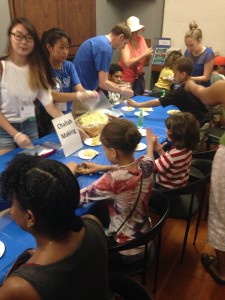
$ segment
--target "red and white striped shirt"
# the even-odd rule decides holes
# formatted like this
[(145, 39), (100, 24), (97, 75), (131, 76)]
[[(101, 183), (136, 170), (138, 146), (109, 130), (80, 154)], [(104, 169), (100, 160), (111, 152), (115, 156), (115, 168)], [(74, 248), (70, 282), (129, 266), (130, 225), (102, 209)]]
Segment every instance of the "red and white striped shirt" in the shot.
[(185, 148), (179, 150), (173, 147), (173, 148), (155, 160), (155, 172), (157, 173), (156, 180), (157, 184), (170, 189), (185, 186), (188, 182), (190, 171), (192, 155), (192, 151)]

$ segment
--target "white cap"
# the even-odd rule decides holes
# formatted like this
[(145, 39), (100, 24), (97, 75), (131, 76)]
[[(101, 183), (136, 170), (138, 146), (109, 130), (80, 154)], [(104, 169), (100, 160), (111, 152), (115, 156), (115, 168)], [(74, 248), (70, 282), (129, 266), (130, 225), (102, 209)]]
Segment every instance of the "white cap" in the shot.
[(144, 28), (144, 26), (140, 24), (140, 22), (139, 18), (135, 17), (136, 16), (132, 16), (127, 19), (127, 24), (129, 27), (132, 33), (133, 32), (137, 31), (139, 30), (143, 28)]

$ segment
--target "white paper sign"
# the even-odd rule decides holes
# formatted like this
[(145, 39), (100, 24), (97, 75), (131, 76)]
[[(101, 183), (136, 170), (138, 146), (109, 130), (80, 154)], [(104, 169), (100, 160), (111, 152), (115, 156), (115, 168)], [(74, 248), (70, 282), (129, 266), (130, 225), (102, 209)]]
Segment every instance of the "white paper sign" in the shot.
[(158, 43), (159, 46), (166, 46), (170, 47), (171, 45), (171, 39), (169, 38), (159, 38)]
[(79, 132), (71, 112), (60, 117), (53, 119), (52, 122), (53, 124), (60, 141), (63, 148), (64, 154), (66, 157), (70, 155), (75, 152), (83, 146)]

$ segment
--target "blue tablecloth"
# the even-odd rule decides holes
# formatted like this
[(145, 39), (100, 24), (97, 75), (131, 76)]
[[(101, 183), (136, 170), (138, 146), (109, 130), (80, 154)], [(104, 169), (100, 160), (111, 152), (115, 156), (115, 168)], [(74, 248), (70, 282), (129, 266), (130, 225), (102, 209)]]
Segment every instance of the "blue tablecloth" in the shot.
[[(0, 282), (2, 281), (6, 273), (12, 264), (15, 258), (24, 250), (31, 247), (35, 247), (35, 242), (33, 237), (28, 233), (21, 230), (9, 216), (7, 216), (0, 218), (0, 240), (6, 245), (6, 250), (2, 258), (0, 258)], [(148, 116), (144, 117), (144, 123), (143, 128), (151, 128), (154, 133), (158, 135), (160, 144), (166, 140), (165, 125), (165, 120), (168, 116), (167, 111), (175, 108), (172, 106), (166, 108), (160, 107), (153, 108), (153, 111), (148, 112)], [(61, 150), (49, 157), (49, 158), (66, 163), (70, 161), (74, 161), (78, 163), (83, 162), (77, 155), (78, 151), (74, 154), (66, 158)], [(0, 157), (0, 173), (5, 169), (9, 161), (18, 153), (23, 150), (18, 148)], [(77, 177), (79, 183), (81, 188), (85, 187), (101, 176), (100, 174), (93, 174), (92, 176), (88, 175), (82, 175)], [(104, 154), (104, 152), (101, 146), (94, 147), (100, 153), (91, 161), (102, 164), (109, 164)], [(53, 142), (60, 143), (56, 134), (51, 134), (39, 139), (33, 144), (38, 145), (46, 142)], [(126, 112), (121, 110), (122, 104), (114, 108), (124, 113), (123, 117), (128, 119), (137, 124), (139, 118), (133, 114), (137, 109), (131, 112)], [(76, 210), (76, 215), (82, 215), (86, 213), (91, 213), (94, 208), (95, 203), (90, 203)], [(140, 102), (155, 98), (143, 96), (138, 96), (133, 98)], [(135, 152), (135, 156), (136, 158), (146, 153), (146, 149), (142, 151)], [(141, 142), (146, 143), (145, 137), (143, 137)], [(88, 146), (84, 145), (84, 148), (91, 148)]]
[[(143, 128), (151, 128), (154, 133), (158, 135), (159, 140), (160, 144), (166, 140), (165, 124), (165, 120), (168, 116), (167, 111), (176, 108), (175, 106), (168, 106), (164, 108), (160, 106), (153, 108), (153, 111), (149, 111), (147, 116), (144, 117), (144, 123)], [(78, 151), (70, 156), (65, 158), (61, 149), (51, 156), (49, 158), (60, 161), (66, 163), (70, 161), (74, 161), (81, 164), (82, 160), (77, 155)], [(5, 169), (9, 161), (18, 153), (22, 151), (22, 149), (18, 148), (4, 155), (0, 156), (0, 174)], [(131, 112), (126, 112), (121, 109), (124, 104), (119, 104), (121, 105), (115, 106), (115, 109), (121, 111), (125, 116), (121, 116), (132, 121), (136, 124), (138, 123), (138, 117), (133, 114), (139, 110), (137, 109)], [(45, 142), (54, 142), (59, 143), (58, 136), (54, 133), (47, 136), (41, 138), (34, 142), (34, 145), (39, 145)], [(109, 164), (104, 154), (101, 145), (94, 148), (100, 153), (91, 161), (98, 163), (105, 164)], [(82, 175), (82, 176), (77, 177), (81, 187), (82, 188), (89, 184), (87, 177)], [(137, 96), (133, 98), (138, 102), (142, 102), (146, 101), (150, 99), (154, 99), (153, 97), (141, 96)], [(135, 152), (135, 158), (146, 153), (146, 149), (142, 151)], [(144, 136), (141, 142), (146, 143), (146, 140)], [(84, 144), (84, 148), (91, 148)], [(90, 182), (93, 181), (94, 176), (90, 180)]]
[[(169, 106), (165, 108), (160, 106), (153, 108), (153, 111), (149, 111), (147, 116), (144, 117), (144, 121), (143, 128), (151, 128), (156, 135), (157, 133), (159, 142), (162, 143), (166, 140), (165, 123), (165, 119), (169, 116), (167, 113), (168, 110), (177, 108), (173, 106)], [(59, 150), (48, 158), (56, 160), (66, 163), (73, 161), (79, 164), (83, 162), (77, 155), (80, 150), (68, 157), (65, 157), (62, 150)], [(9, 161), (18, 153), (22, 151), (22, 149), (18, 148), (4, 155), (0, 156), (1, 163), (0, 164), (0, 173), (5, 169)], [(81, 175), (77, 177), (80, 187), (81, 188), (85, 187), (100, 177), (100, 174), (93, 174), (92, 176), (88, 175)], [(115, 107), (115, 109), (123, 113), (122, 117), (128, 119), (132, 121), (136, 124), (138, 123), (138, 116), (133, 114), (139, 110), (137, 109), (131, 112), (127, 112), (121, 109), (124, 105), (123, 103)], [(100, 153), (96, 157), (92, 159), (93, 162), (101, 164), (110, 164), (105, 156), (101, 145), (96, 147), (93, 147)], [(59, 143), (59, 139), (55, 133), (54, 133), (37, 140), (34, 144), (39, 145), (45, 142), (54, 142)], [(138, 102), (142, 102), (155, 98), (144, 96), (137, 96), (133, 98)], [(81, 210), (77, 210), (79, 215), (88, 212), (91, 205), (87, 205), (86, 208), (84, 206)], [(136, 158), (146, 153), (146, 149), (135, 152), (135, 158)], [(6, 203), (0, 199), (0, 211), (9, 205)], [(142, 143), (146, 143), (146, 139), (144, 136), (141, 141)], [(92, 148), (84, 144), (82, 148)]]

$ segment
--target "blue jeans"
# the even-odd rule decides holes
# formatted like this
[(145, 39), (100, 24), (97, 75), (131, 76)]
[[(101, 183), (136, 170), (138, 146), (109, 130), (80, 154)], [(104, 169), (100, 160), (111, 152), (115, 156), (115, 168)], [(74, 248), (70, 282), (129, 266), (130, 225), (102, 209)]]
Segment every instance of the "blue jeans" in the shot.
[[(21, 123), (11, 123), (12, 126), (17, 130), (22, 133), (27, 135), (31, 140), (32, 141), (38, 139), (38, 131), (37, 127), (36, 118), (34, 117), (32, 117)], [(6, 131), (1, 128), (0, 129), (0, 150), (7, 149), (13, 149), (17, 147), (17, 145), (13, 140), (13, 139)]]

